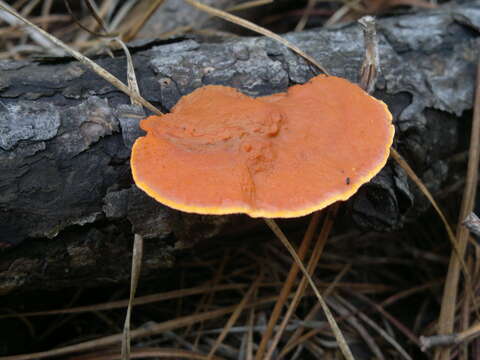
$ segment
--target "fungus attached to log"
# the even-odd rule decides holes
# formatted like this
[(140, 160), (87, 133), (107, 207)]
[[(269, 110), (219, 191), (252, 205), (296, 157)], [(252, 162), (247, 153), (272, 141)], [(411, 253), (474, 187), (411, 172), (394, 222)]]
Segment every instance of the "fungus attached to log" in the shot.
[(342, 78), (320, 75), (305, 84), (290, 87), (287, 92), (254, 99), (230, 87), (210, 85), (198, 89), (180, 99), (171, 113), (161, 116), (151, 116), (141, 121), (141, 126), (148, 134), (136, 140), (132, 151), (131, 166), (134, 180), (138, 187), (163, 204), (182, 211), (204, 214), (222, 214), (245, 213), (253, 217), (295, 217), (305, 215), (325, 207), (339, 200), (346, 200), (356, 192), (361, 185), (369, 181), (386, 164), (394, 133), (391, 114), (384, 103), (370, 96), (359, 87)]

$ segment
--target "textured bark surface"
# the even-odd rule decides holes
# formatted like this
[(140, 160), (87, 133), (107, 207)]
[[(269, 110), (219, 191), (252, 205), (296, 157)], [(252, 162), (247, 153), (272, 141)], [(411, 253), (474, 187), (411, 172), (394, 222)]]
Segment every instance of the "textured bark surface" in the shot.
[[(21, 245), (0, 254), (0, 292), (23, 287), (33, 287), (41, 280), (55, 288), (72, 281), (95, 283), (128, 278), (130, 243), (129, 233), (120, 235), (119, 229), (131, 227), (148, 238), (156, 238), (153, 251), (147, 252), (145, 272), (172, 264), (175, 241), (194, 241), (215, 235), (238, 217), (210, 217), (181, 214), (155, 203), (132, 185), (128, 162), (131, 143), (141, 133), (128, 115), (132, 110), (128, 98), (96, 75), (70, 58), (55, 62), (43, 63), (0, 61), (0, 246), (6, 248)], [(396, 144), (434, 192), (450, 174), (447, 159), (457, 148), (458, 142), (468, 135), (460, 132), (463, 112), (472, 108), (475, 66), (479, 53), (480, 1), (465, 5), (379, 20), (381, 72), (375, 95), (388, 103), (393, 113), (397, 130)], [(220, 84), (234, 86), (252, 97), (286, 90), (289, 85), (305, 82), (317, 73), (313, 67), (281, 45), (264, 38), (246, 38), (219, 43), (207, 43), (192, 39), (144, 42), (131, 47), (142, 96), (167, 112), (180, 97), (205, 84)], [(362, 226), (385, 230), (399, 228), (407, 217), (419, 209), (419, 195), (409, 184), (404, 173), (391, 163), (349, 202), (350, 216)], [(318, 60), (333, 74), (357, 81), (363, 54), (363, 35), (357, 24), (339, 28), (301, 32), (285, 36)], [(97, 58), (97, 62), (120, 78), (125, 79), (126, 60), (120, 55), (115, 58)], [(52, 238), (40, 242), (33, 238)], [(73, 225), (84, 225), (81, 231)]]

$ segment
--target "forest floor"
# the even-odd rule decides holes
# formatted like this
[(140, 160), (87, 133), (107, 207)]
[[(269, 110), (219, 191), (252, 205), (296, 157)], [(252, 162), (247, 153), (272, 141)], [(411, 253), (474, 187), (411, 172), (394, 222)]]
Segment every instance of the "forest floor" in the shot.
[[(296, 265), (282, 244), (267, 227), (257, 227), (237, 235), (219, 236), (178, 252), (175, 265), (152, 277), (141, 277), (133, 283), (136, 293), (130, 321), (125, 320), (131, 285), (126, 283), (105, 285), (98, 288), (66, 288), (59, 291), (26, 291), (0, 296), (0, 355), (16, 360), (30, 358), (121, 359), (122, 350), (132, 358), (213, 359), (339, 359), (343, 357), (337, 334), (333, 331), (315, 294), (302, 278)], [(440, 343), (449, 346), (425, 349), (447, 320), (444, 290), (450, 281), (448, 268), (454, 253), (443, 223), (433, 208), (398, 231), (383, 233), (356, 229), (336, 221), (337, 211), (328, 209), (304, 219), (279, 221), (290, 242), (298, 248), (306, 245), (304, 263), (313, 267), (312, 277), (320, 291), (355, 359), (421, 359), (480, 358), (480, 343), (476, 337), (479, 331), (475, 294), (480, 286), (479, 249), (473, 239), (465, 259), (467, 277), (454, 291), (455, 334), (447, 339), (440, 339)], [(164, 10), (163, 1), (140, 1), (97, 0), (92, 10), (93, 1), (69, 1), (70, 9), (58, 0), (30, 1), (16, 0), (11, 5), (23, 16), (79, 51), (89, 56), (106, 51), (109, 37), (119, 35), (127, 42), (158, 30), (148, 24), (148, 18)], [(236, 13), (278, 34), (321, 26), (333, 26), (354, 21), (365, 15), (388, 16), (427, 10), (440, 5), (435, 0), (295, 1), (237, 1), (247, 7)], [(44, 38), (35, 37), (13, 19), (0, 12), (0, 59), (27, 60), (42, 56), (56, 55)], [(157, 35), (166, 37), (208, 32), (223, 36), (253, 35), (250, 31), (237, 27), (216, 27), (208, 19), (199, 17), (198, 23), (173, 25)], [(474, 196), (474, 191), (463, 186), (445, 189), (435, 194), (441, 208), (454, 225), (465, 207), (461, 196)], [(459, 169), (467, 173), (467, 155), (479, 150), (472, 146), (457, 149), (463, 161)], [(79, 232), (95, 227), (106, 233), (111, 229), (93, 224), (75, 228)], [(133, 257), (133, 268), (141, 265), (141, 259)], [(225, 1), (210, 1), (209, 4), (225, 6)], [(125, 331), (125, 323), (129, 324), (130, 332)], [(345, 212), (340, 204), (339, 215)], [(103, 21), (96, 20), (95, 11)], [(278, 320), (270, 321), (278, 313)]]

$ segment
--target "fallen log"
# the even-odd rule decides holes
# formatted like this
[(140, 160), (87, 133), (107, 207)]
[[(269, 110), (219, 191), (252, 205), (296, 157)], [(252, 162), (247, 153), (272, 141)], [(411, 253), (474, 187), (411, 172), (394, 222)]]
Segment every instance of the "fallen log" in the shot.
[[(130, 249), (129, 230), (157, 240), (155, 249), (147, 253), (147, 259), (157, 259), (145, 267), (148, 272), (173, 262), (172, 243), (215, 236), (235, 217), (215, 217), (181, 214), (154, 202), (133, 185), (129, 168), (130, 145), (141, 132), (130, 115), (129, 99), (111, 85), (71, 58), (63, 58), (49, 61), (0, 61), (0, 247), (11, 249), (0, 254), (0, 293), (23, 287), (31, 287), (40, 279), (56, 288), (74, 279), (92, 284), (106, 279), (117, 281), (127, 278)], [(461, 131), (464, 112), (472, 108), (475, 66), (479, 53), (480, 1), (464, 5), (381, 19), (378, 24), (381, 71), (375, 94), (390, 106), (397, 132), (395, 145), (407, 158), (432, 191), (439, 190), (449, 175), (448, 159), (467, 135)], [(314, 67), (281, 45), (269, 39), (256, 37), (208, 42), (195, 38), (178, 38), (165, 41), (152, 40), (129, 44), (142, 96), (167, 112), (180, 97), (205, 84), (220, 84), (232, 86), (253, 97), (283, 91), (290, 85), (304, 82), (318, 73)], [(348, 204), (349, 214), (360, 226), (381, 230), (394, 230), (425, 207), (421, 194), (410, 185), (406, 176), (394, 163), (389, 163), (382, 172), (363, 188)], [(356, 23), (332, 29), (321, 29), (289, 34), (285, 37), (315, 58), (333, 74), (357, 81), (364, 52), (362, 31)], [(119, 52), (115, 58), (98, 57), (95, 62), (125, 81), (126, 61)], [(111, 224), (130, 224), (130, 229), (114, 241), (109, 239), (104, 230)], [(68, 237), (78, 225), (85, 227), (82, 234)], [(51, 238), (42, 243), (32, 242), (33, 238)], [(112, 259), (105, 268), (105, 259)]]

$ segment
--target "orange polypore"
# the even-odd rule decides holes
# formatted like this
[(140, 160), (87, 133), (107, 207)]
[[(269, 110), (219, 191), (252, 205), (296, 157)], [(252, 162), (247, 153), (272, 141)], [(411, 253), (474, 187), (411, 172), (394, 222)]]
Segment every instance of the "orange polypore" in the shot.
[(141, 121), (141, 126), (148, 134), (135, 142), (131, 158), (132, 173), (137, 186), (161, 203), (182, 211), (204, 214), (218, 214), (245, 213), (253, 217), (295, 217), (305, 215), (325, 207), (339, 200), (346, 200), (381, 170), (387, 161), (394, 134), (391, 115), (384, 103), (370, 96), (358, 86), (338, 77), (317, 76), (307, 83), (290, 87), (287, 92), (253, 99), (230, 87), (210, 85), (198, 89), (180, 99), (170, 114), (149, 117)]

